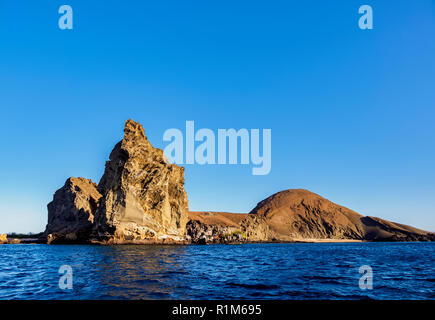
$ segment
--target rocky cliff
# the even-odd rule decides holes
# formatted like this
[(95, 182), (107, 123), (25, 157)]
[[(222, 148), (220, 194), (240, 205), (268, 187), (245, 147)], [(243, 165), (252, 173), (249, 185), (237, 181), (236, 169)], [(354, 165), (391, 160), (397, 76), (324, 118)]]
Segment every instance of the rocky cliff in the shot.
[(241, 229), (241, 223), (248, 216), (245, 214), (239, 214), (223, 212), (189, 212), (189, 221), (187, 224), (187, 237), (188, 241), (198, 244), (227, 243), (241, 243), (249, 241), (246, 235)]
[(88, 179), (80, 178), (68, 178), (64, 186), (55, 192), (53, 199), (48, 205), (48, 222), (43, 237), (49, 243), (82, 242), (86, 242), (89, 238), (92, 228), (94, 220), (94, 215), (98, 206), (99, 200), (101, 196), (97, 189), (97, 185)]
[(139, 123), (129, 120), (125, 122), (124, 137), (114, 148), (110, 155), (110, 160), (106, 164), (105, 172), (98, 185), (98, 189), (102, 196), (95, 216), (94, 231), (93, 235), (97, 241), (112, 243), (171, 243), (184, 242), (188, 212), (188, 199), (184, 187), (184, 168), (168, 162), (161, 150), (153, 147), (145, 135), (143, 127)]
[(239, 213), (217, 212), (189, 212), (189, 221), (187, 225), (187, 236), (189, 241), (198, 244), (225, 243), (267, 242), (278, 241), (264, 218), (253, 215)]

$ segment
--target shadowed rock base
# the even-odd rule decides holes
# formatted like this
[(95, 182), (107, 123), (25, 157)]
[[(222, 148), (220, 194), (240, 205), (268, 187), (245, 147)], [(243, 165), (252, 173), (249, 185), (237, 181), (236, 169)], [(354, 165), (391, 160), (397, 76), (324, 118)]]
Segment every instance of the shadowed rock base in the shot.
[(48, 223), (45, 231), (42, 237), (49, 243), (86, 243), (89, 238), (94, 220), (94, 215), (98, 206), (99, 200), (101, 196), (97, 189), (97, 185), (88, 179), (80, 178), (68, 178), (65, 185), (54, 194), (53, 201), (48, 204)]

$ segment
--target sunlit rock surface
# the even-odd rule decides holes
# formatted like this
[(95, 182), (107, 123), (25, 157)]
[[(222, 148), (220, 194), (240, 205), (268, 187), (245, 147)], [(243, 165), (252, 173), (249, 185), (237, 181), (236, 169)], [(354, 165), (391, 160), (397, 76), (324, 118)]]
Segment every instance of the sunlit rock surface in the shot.
[(98, 186), (98, 190), (103, 195), (95, 217), (94, 232), (93, 237), (98, 241), (110, 243), (184, 243), (186, 227), (188, 216), (188, 199), (184, 187), (184, 168), (168, 162), (161, 149), (154, 148), (148, 140), (141, 125), (133, 120), (129, 120), (125, 122), (124, 137), (114, 148), (110, 155), (110, 159), (106, 164), (105, 172)]

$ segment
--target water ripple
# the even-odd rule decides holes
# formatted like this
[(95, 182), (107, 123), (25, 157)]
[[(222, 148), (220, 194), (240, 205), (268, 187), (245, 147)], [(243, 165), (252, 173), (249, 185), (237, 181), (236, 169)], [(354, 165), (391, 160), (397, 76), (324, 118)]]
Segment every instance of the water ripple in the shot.
[[(0, 299), (433, 299), (435, 290), (435, 265), (433, 259), (435, 251), (435, 243), (368, 243), (330, 244), (271, 244), (188, 246), (108, 246), (62, 245), (55, 246), (43, 245), (0, 245)], [(61, 265), (71, 265), (73, 272), (73, 290), (61, 290), (58, 285), (61, 275), (58, 271)], [(361, 290), (358, 285), (360, 277), (359, 268), (364, 264), (373, 268), (373, 290)]]

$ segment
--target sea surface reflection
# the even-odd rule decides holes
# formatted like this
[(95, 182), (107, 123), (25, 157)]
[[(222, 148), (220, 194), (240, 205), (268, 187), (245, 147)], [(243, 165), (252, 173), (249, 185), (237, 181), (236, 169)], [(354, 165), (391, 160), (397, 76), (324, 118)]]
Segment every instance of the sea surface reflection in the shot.
[[(104, 246), (70, 245), (0, 245), (0, 299), (7, 299), (435, 299), (435, 268), (434, 263), (435, 243), (324, 243), (320, 244), (268, 244), (189, 246)], [(358, 285), (361, 276), (358, 271), (361, 265), (371, 265), (374, 275), (374, 290), (361, 290)], [(72, 266), (73, 290), (63, 290), (59, 288), (59, 280), (62, 275), (57, 272), (62, 265)]]

